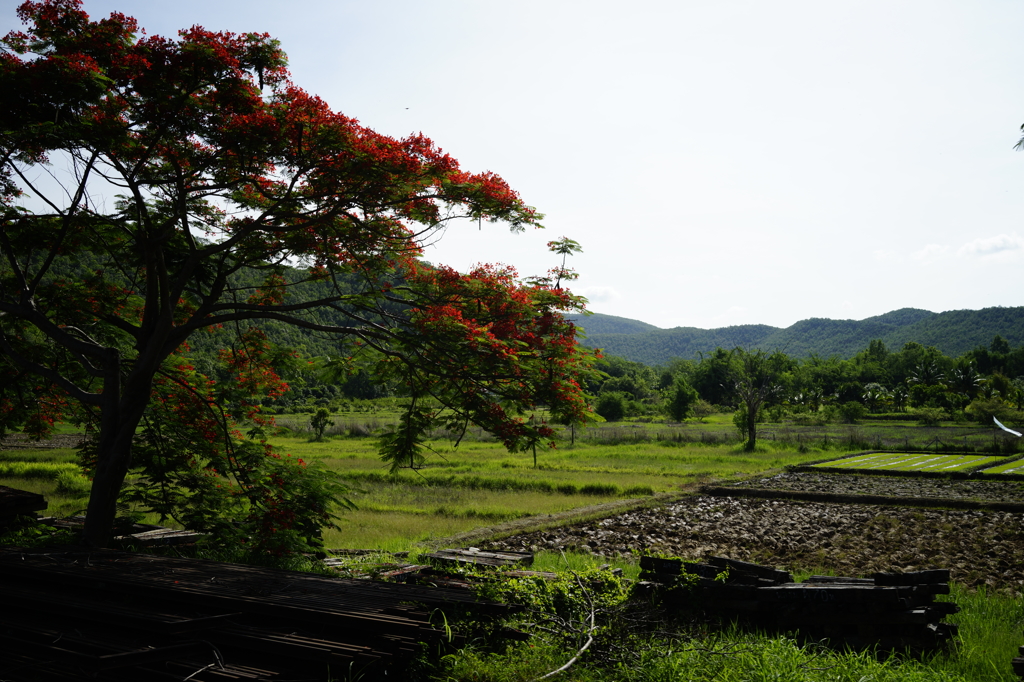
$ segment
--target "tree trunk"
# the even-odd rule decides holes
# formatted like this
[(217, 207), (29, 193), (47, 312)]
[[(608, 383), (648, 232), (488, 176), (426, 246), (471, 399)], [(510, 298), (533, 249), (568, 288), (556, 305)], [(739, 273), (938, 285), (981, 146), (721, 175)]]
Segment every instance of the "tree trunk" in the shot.
[(91, 547), (107, 547), (113, 538), (113, 527), (117, 512), (117, 500), (130, 466), (132, 441), (135, 428), (128, 429), (122, 428), (113, 438), (107, 439), (100, 437), (99, 458), (92, 485), (83, 534), (83, 543)]
[(757, 413), (759, 408), (759, 404), (752, 404), (748, 403), (747, 408), (747, 417), (748, 439), (744, 449), (748, 452), (754, 451), (756, 444), (756, 431)]
[(105, 365), (97, 455), (97, 463), (90, 494), (82, 540), (85, 545), (96, 548), (109, 546), (113, 537), (113, 528), (117, 513), (117, 500), (130, 466), (135, 433), (150, 397), (151, 379), (142, 379), (137, 375), (130, 378), (123, 393), (121, 389), (121, 368), (120, 355), (116, 349), (110, 349)]
[(747, 416), (748, 439), (746, 444), (744, 450), (748, 452), (754, 452), (756, 445), (756, 438), (757, 420), (761, 405), (765, 402), (765, 397), (761, 394), (761, 390), (758, 390), (757, 394), (748, 397), (745, 401), (747, 409)]

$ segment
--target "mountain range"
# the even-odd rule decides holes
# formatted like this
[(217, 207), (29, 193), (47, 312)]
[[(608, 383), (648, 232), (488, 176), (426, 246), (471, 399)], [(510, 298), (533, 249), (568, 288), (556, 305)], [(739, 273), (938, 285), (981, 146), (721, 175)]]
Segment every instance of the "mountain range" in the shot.
[(871, 340), (881, 339), (890, 350), (897, 350), (910, 341), (935, 347), (947, 356), (956, 357), (979, 346), (988, 346), (997, 334), (1015, 347), (1024, 344), (1024, 307), (994, 307), (980, 310), (959, 310), (936, 313), (922, 309), (904, 308), (862, 320), (805, 319), (785, 328), (762, 325), (742, 325), (711, 329), (684, 327), (663, 329), (641, 321), (597, 313), (575, 320), (585, 331), (584, 345), (603, 349), (606, 353), (650, 365), (661, 365), (675, 358), (694, 359), (719, 347), (729, 349), (740, 347), (748, 349), (781, 350), (791, 357), (804, 358), (812, 356), (849, 358), (867, 347)]

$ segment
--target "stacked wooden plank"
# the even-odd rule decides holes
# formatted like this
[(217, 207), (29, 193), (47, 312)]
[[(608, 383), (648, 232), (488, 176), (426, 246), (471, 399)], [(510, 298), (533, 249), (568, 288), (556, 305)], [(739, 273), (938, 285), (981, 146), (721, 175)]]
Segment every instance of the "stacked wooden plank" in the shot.
[(937, 570), (900, 573), (878, 573), (870, 578), (813, 576), (797, 584), (789, 573), (765, 566), (718, 557), (710, 557), (700, 563), (687, 563), (679, 560), (644, 557), (641, 561), (641, 579), (651, 585), (692, 585), (691, 590), (678, 591), (680, 598), (698, 603), (706, 609), (728, 618), (736, 618), (755, 626), (779, 632), (796, 632), (808, 640), (827, 640), (832, 646), (867, 649), (927, 651), (945, 646), (956, 633), (956, 626), (941, 621), (944, 617), (960, 610), (953, 602), (935, 602), (935, 595), (948, 594), (949, 570)]
[(446, 632), (430, 624), (430, 609), (467, 607), (502, 612), (501, 604), (481, 604), (467, 591), (330, 578), (316, 575), (208, 561), (144, 555), (110, 550), (37, 552), (0, 547), (0, 651), (0, 680), (154, 679), (203, 680), (325, 679), (363, 672), (372, 677), (388, 669), (396, 671), (426, 643), (446, 640)]
[(0, 527), (12, 521), (17, 517), (23, 515), (34, 517), (36, 511), (47, 509), (47, 503), (42, 495), (0, 485)]
[[(193, 544), (207, 535), (193, 531), (169, 528), (157, 525), (136, 523), (122, 535), (117, 536), (113, 539), (117, 546), (149, 547), (159, 545), (172, 545)], [(65, 518), (55, 518), (42, 520), (51, 526), (80, 532), (84, 526), (85, 516), (73, 516)]]
[(473, 547), (456, 549), (444, 549), (420, 556), (438, 564), (463, 565), (468, 564), (497, 567), (502, 566), (531, 566), (534, 559), (533, 553), (529, 552), (499, 551), (486, 551)]

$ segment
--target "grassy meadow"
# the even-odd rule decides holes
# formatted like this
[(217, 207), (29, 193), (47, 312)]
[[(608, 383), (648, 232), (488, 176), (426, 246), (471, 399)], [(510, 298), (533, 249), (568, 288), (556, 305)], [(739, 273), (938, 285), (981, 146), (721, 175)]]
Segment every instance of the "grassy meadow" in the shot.
[[(314, 440), (307, 413), (278, 415), (279, 431), (270, 441), (282, 451), (342, 474), (350, 486), (349, 496), (358, 509), (341, 513), (337, 528), (326, 532), (327, 547), (393, 550), (436, 541), (468, 530), (532, 516), (543, 516), (615, 501), (648, 499), (657, 494), (680, 493), (705, 482), (732, 480), (869, 449), (967, 450), (1005, 454), (1015, 443), (988, 428), (952, 423), (929, 428), (909, 422), (863, 422), (855, 425), (790, 421), (760, 424), (757, 450), (745, 453), (730, 414), (715, 414), (700, 422), (674, 423), (651, 418), (595, 425), (572, 434), (563, 428), (555, 448), (538, 448), (537, 452), (509, 453), (485, 431), (470, 428), (457, 443), (453, 434), (438, 433), (427, 443), (430, 451), (424, 468), (390, 474), (378, 457), (374, 435), (397, 422), (398, 408), (389, 402), (353, 403), (335, 414), (322, 442)], [(74, 449), (19, 448), (0, 451), (0, 484), (44, 494), (49, 502), (48, 515), (67, 516), (84, 512), (89, 482), (78, 473)], [(999, 462), (997, 455), (968, 455), (957, 460), (962, 466), (975, 465), (983, 456)]]
[(706, 480), (736, 478), (811, 460), (821, 454), (768, 445), (754, 453), (745, 453), (739, 444), (712, 444), (646, 441), (611, 444), (581, 440), (574, 445), (562, 443), (555, 449), (538, 450), (535, 466), (532, 452), (511, 454), (492, 440), (464, 440), (456, 447), (447, 439), (435, 439), (428, 444), (432, 451), (424, 468), (389, 474), (378, 457), (373, 440), (359, 437), (334, 436), (323, 442), (312, 442), (304, 435), (273, 437), (272, 442), (284, 451), (336, 471), (349, 479), (353, 491), (350, 498), (359, 508), (341, 516), (341, 531), (330, 531), (325, 538), (329, 547), (386, 548), (434, 540), (479, 527), (529, 516), (551, 514), (627, 498), (648, 498), (656, 493), (679, 492)]

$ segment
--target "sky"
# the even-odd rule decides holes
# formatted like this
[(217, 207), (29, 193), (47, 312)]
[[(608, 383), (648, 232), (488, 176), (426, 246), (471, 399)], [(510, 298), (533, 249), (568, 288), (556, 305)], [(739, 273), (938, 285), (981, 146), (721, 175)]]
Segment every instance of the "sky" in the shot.
[[(177, 30), (198, 24), (212, 30), (268, 32), (282, 42), (295, 83), (370, 128), (397, 137), (422, 132), (472, 172), (495, 171), (545, 216), (545, 229), (515, 235), (499, 224), (455, 223), (425, 258), (466, 271), (477, 263), (507, 263), (527, 277), (560, 264), (545, 243), (567, 235), (584, 247), (568, 264), (581, 274), (571, 288), (587, 297), (592, 311), (645, 321), (662, 328), (767, 324), (783, 328), (806, 318), (863, 319), (907, 306), (935, 311), (1024, 305), (1024, 152), (1014, 151), (1024, 117), (1023, 3), (1016, 0), (698, 1), (498, 0), (189, 0), (85, 0), (84, 8), (95, 20), (115, 11), (135, 16), (149, 34), (176, 35)], [(0, 0), (0, 32), (20, 28), (13, 0)]]

